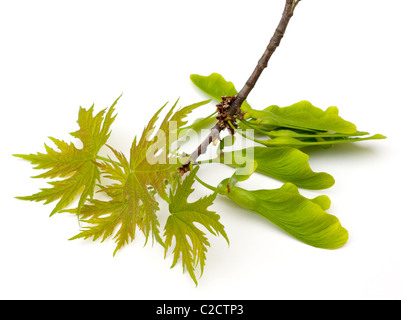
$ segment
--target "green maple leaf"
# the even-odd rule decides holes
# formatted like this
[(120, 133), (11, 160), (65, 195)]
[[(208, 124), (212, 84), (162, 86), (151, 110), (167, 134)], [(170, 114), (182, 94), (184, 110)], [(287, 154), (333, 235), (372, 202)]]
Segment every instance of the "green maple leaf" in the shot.
[[(155, 129), (155, 124), (164, 106), (158, 110), (145, 128), (139, 141), (135, 138), (131, 147), (129, 160), (121, 153), (110, 147), (118, 161), (110, 159), (106, 162), (101, 162), (99, 166), (105, 177), (112, 180), (112, 184), (102, 187), (101, 191), (105, 192), (112, 200), (108, 201), (92, 199), (81, 209), (81, 218), (89, 225), (71, 239), (85, 238), (102, 239), (102, 241), (114, 234), (117, 244), (114, 254), (123, 246), (134, 239), (137, 226), (144, 233), (147, 242), (149, 235), (152, 235), (152, 239), (165, 246), (159, 234), (159, 224), (156, 213), (159, 209), (158, 202), (154, 196), (159, 195), (167, 200), (166, 186), (173, 178), (174, 173), (178, 174), (176, 169), (177, 165), (172, 160), (175, 156), (169, 149), (171, 143), (175, 140), (172, 136), (170, 123), (176, 121), (176, 128), (186, 124), (183, 119), (194, 109), (209, 102), (205, 101), (182, 108), (173, 114), (177, 101), (167, 114), (161, 124), (153, 139), (148, 139)], [(170, 141), (165, 141), (168, 136)], [(76, 212), (74, 209), (69, 212)]]
[(210, 246), (209, 242), (204, 233), (193, 223), (198, 223), (205, 227), (211, 234), (216, 235), (220, 234), (229, 242), (224, 227), (219, 221), (220, 216), (214, 212), (208, 210), (208, 207), (213, 204), (216, 197), (216, 192), (210, 195), (202, 198), (192, 203), (188, 203), (188, 197), (195, 190), (191, 188), (194, 182), (195, 175), (199, 168), (199, 166), (191, 171), (187, 178), (179, 185), (174, 193), (170, 190), (169, 201), (169, 209), (171, 214), (168, 218), (165, 226), (166, 246), (166, 252), (172, 244), (173, 236), (175, 239), (175, 246), (173, 250), (174, 256), (171, 268), (175, 266), (180, 256), (182, 259), (183, 271), (186, 268), (196, 285), (197, 281), (194, 270), (199, 263), (201, 270), (201, 275), (203, 272), (206, 258), (207, 246)]
[(135, 238), (135, 232), (137, 227), (142, 230), (147, 239), (150, 234), (152, 234), (152, 238), (161, 244), (164, 245), (159, 233), (159, 223), (157, 219), (156, 213), (159, 209), (154, 193), (149, 189), (147, 184), (152, 184), (159, 189), (163, 179), (168, 179), (172, 171), (169, 165), (152, 169), (159, 170), (158, 180), (154, 181), (146, 180), (147, 183), (143, 183), (143, 177), (140, 172), (134, 171), (126, 157), (122, 154), (110, 147), (117, 158), (118, 162), (110, 159), (110, 162), (104, 162), (99, 165), (105, 177), (114, 181), (114, 183), (104, 187), (100, 190), (104, 192), (112, 199), (107, 201), (94, 199), (85, 204), (81, 211), (81, 218), (88, 226), (84, 227), (82, 231), (71, 239), (85, 238), (86, 239), (92, 237), (94, 241), (100, 237), (103, 241), (115, 233), (114, 237), (117, 244), (113, 255), (123, 246), (131, 241)]
[(47, 204), (59, 200), (50, 215), (52, 215), (60, 211), (67, 206), (74, 200), (76, 196), (80, 195), (78, 206), (78, 213), (83, 206), (87, 198), (92, 198), (96, 184), (100, 179), (100, 171), (95, 160), (100, 149), (108, 140), (110, 133), (110, 127), (116, 117), (113, 114), (118, 98), (109, 109), (106, 114), (106, 109), (101, 111), (97, 114), (93, 115), (94, 106), (87, 110), (80, 107), (77, 123), (81, 129), (70, 134), (74, 137), (80, 139), (83, 145), (81, 149), (77, 148), (73, 143), (67, 143), (61, 140), (51, 137), (50, 138), (59, 150), (58, 152), (45, 144), (46, 153), (28, 154), (30, 155), (16, 154), (15, 156), (29, 161), (33, 164), (35, 169), (43, 169), (47, 171), (33, 178), (65, 178), (60, 180), (47, 182), (53, 187), (48, 188), (44, 188), (39, 192), (30, 196), (16, 197), (19, 199), (33, 201), (43, 201)]

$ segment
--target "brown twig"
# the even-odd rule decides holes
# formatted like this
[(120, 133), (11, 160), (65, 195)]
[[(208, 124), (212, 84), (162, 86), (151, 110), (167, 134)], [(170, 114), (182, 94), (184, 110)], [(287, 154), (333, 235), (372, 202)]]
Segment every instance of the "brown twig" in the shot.
[(285, 7), (280, 21), (265, 51), (259, 61), (253, 72), (241, 90), (237, 94), (235, 97), (230, 97), (230, 101), (225, 106), (223, 115), (218, 108), (219, 113), (218, 118), (219, 122), (212, 128), (209, 134), (199, 146), (197, 149), (192, 152), (186, 164), (179, 168), (179, 171), (183, 174), (189, 170), (189, 164), (191, 163), (195, 164), (198, 158), (201, 154), (205, 153), (209, 144), (220, 138), (220, 132), (227, 127), (224, 123), (235, 120), (238, 116), (241, 116), (241, 106), (251, 91), (254, 87), (262, 72), (266, 68), (271, 57), (279, 45), (284, 35), (289, 22), (293, 14), (295, 8), (301, 0), (286, 0)]

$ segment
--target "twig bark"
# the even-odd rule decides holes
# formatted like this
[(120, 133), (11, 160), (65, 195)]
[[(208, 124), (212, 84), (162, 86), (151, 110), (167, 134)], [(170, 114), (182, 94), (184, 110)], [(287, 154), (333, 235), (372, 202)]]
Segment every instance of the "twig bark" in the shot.
[[(226, 112), (227, 119), (230, 120), (234, 119), (241, 114), (240, 108), (242, 104), (246, 99), (251, 91), (254, 87), (262, 72), (266, 68), (271, 57), (279, 45), (284, 35), (289, 22), (293, 14), (295, 8), (301, 0), (286, 0), (284, 10), (280, 21), (266, 49), (255, 68), (253, 72), (243, 87), (235, 97)], [(189, 163), (195, 163), (200, 155), (205, 153), (209, 144), (220, 138), (220, 132), (227, 127), (223, 125), (220, 120), (211, 130), (209, 134), (199, 146), (197, 149), (192, 152), (186, 164), (179, 168), (182, 174), (189, 170)]]
[(271, 57), (279, 45), (285, 33), (287, 27), (290, 20), (293, 15), (293, 11), (300, 0), (286, 0), (286, 4), (280, 21), (278, 26), (275, 31), (266, 49), (259, 61), (253, 72), (244, 86), (238, 93), (234, 102), (233, 108), (240, 108), (243, 102), (248, 96), (251, 91), (254, 87), (262, 72), (266, 68)]

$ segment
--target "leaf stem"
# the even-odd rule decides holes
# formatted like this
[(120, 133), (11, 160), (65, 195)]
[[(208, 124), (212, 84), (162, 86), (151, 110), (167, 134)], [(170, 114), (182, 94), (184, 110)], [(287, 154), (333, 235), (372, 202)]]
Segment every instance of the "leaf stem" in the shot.
[(218, 189), (206, 183), (199, 178), (197, 178), (199, 177), (195, 175), (194, 179), (195, 177), (195, 181), (196, 180), (201, 184), (207, 188), (211, 190), (216, 192), (217, 190)]

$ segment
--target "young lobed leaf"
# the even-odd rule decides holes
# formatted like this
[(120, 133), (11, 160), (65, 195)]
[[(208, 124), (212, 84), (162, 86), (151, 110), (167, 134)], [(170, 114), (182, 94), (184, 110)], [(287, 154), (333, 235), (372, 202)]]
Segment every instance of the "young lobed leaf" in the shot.
[[(114, 238), (117, 244), (113, 256), (123, 245), (127, 244), (135, 238), (135, 232), (137, 227), (143, 232), (147, 240), (151, 233), (153, 240), (154, 239), (163, 246), (165, 246), (159, 234), (159, 223), (155, 212), (159, 210), (158, 203), (153, 193), (148, 189), (147, 184), (141, 182), (142, 177), (131, 169), (129, 162), (123, 154), (112, 149), (118, 161), (103, 162), (100, 165), (103, 175), (115, 182), (107, 186), (103, 187), (101, 191), (106, 193), (111, 199), (107, 201), (99, 200), (94, 199), (85, 204), (81, 211), (81, 220), (87, 224), (80, 233), (70, 239), (71, 240), (81, 238), (87, 239), (91, 237), (95, 240), (101, 237), (102, 241), (114, 234), (117, 228)], [(172, 168), (167, 168), (159, 171), (160, 179), (154, 182), (148, 179), (146, 183), (152, 183), (158, 186), (163, 177), (168, 180)]]
[(96, 160), (97, 155), (102, 146), (107, 142), (110, 134), (110, 127), (116, 117), (113, 115), (115, 106), (120, 96), (107, 111), (103, 110), (97, 114), (93, 115), (94, 106), (87, 110), (81, 107), (78, 116), (79, 131), (71, 133), (72, 136), (81, 140), (83, 146), (80, 150), (72, 143), (67, 143), (61, 140), (50, 137), (59, 150), (58, 152), (45, 144), (46, 153), (29, 154), (29, 155), (16, 154), (15, 156), (29, 161), (35, 166), (34, 169), (48, 170), (40, 175), (35, 176), (35, 178), (65, 178), (60, 180), (47, 182), (53, 187), (49, 188), (44, 188), (39, 192), (30, 196), (16, 197), (21, 200), (38, 201), (45, 201), (45, 204), (58, 201), (54, 209), (52, 210), (51, 215), (59, 212), (67, 206), (78, 196), (80, 196), (77, 209), (78, 215), (87, 198), (92, 198), (97, 181), (100, 181), (100, 171), (97, 165)]
[[(81, 212), (84, 222), (88, 224), (82, 231), (71, 239), (85, 238), (102, 238), (102, 241), (114, 234), (114, 238), (117, 244), (114, 254), (123, 246), (135, 238), (135, 232), (137, 227), (144, 233), (147, 242), (149, 235), (164, 247), (164, 243), (160, 237), (159, 224), (156, 213), (159, 209), (155, 194), (167, 200), (166, 185), (171, 182), (176, 171), (176, 165), (170, 160), (176, 157), (175, 153), (170, 153), (169, 147), (176, 137), (172, 131), (186, 124), (185, 117), (196, 108), (207, 103), (202, 102), (185, 107), (173, 113), (178, 100), (167, 113), (153, 139), (149, 139), (155, 129), (155, 124), (164, 106), (157, 111), (145, 128), (138, 142), (135, 137), (131, 147), (129, 160), (121, 153), (110, 147), (117, 161), (110, 159), (106, 162), (101, 162), (99, 166), (104, 176), (114, 182), (112, 184), (102, 187), (101, 191), (107, 194), (111, 199), (110, 201), (92, 200), (82, 208)], [(174, 122), (175, 126), (170, 126), (170, 122)]]
[(229, 242), (228, 238), (223, 225), (219, 222), (220, 216), (214, 212), (207, 209), (212, 204), (216, 197), (216, 192), (210, 195), (199, 199), (192, 203), (188, 203), (188, 197), (194, 190), (192, 187), (199, 166), (191, 171), (181, 184), (180, 183), (174, 193), (170, 190), (169, 201), (169, 207), (170, 215), (167, 220), (165, 227), (166, 245), (166, 252), (172, 245), (173, 237), (175, 240), (175, 245), (173, 250), (174, 256), (171, 268), (175, 266), (181, 256), (182, 261), (183, 271), (187, 270), (196, 285), (197, 279), (195, 273), (195, 268), (199, 263), (202, 275), (205, 264), (207, 248), (210, 244), (203, 231), (198, 228), (195, 223), (199, 224), (206, 228), (211, 234), (216, 235), (220, 234)]

